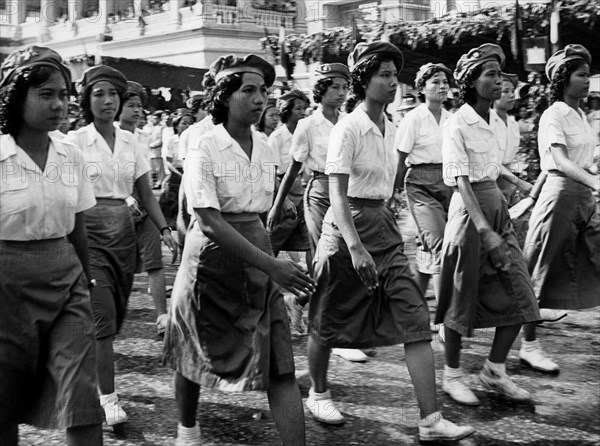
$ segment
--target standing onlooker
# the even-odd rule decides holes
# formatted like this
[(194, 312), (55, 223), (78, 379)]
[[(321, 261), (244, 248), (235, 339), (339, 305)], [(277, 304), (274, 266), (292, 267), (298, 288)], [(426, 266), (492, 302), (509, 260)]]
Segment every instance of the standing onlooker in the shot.
[(480, 401), (470, 389), (460, 367), (461, 336), (472, 336), (473, 330), (479, 328), (496, 327), (490, 353), (479, 376), (479, 381), (485, 389), (496, 391), (513, 400), (526, 401), (531, 398), (530, 393), (516, 385), (506, 373), (505, 364), (508, 353), (523, 323), (537, 321), (540, 317), (530, 278), (509, 217), (506, 201), (496, 183), (498, 176), (512, 177), (501, 164), (503, 155), (499, 147), (496, 135), (490, 125), (490, 111), (493, 101), (499, 99), (502, 93), (501, 69), (506, 57), (498, 45), (484, 44), (461, 56), (454, 73), (464, 103), (444, 125), (442, 151), (445, 184), (454, 188), (445, 229), (442, 257), (439, 300), (435, 323), (444, 323), (446, 364), (444, 370), (443, 390), (456, 402), (467, 405), (479, 405)]
[(95, 205), (91, 184), (87, 181), (83, 155), (79, 149), (51, 136), (66, 115), (71, 79), (69, 69), (62, 63), (60, 55), (48, 48), (33, 46), (12, 53), (3, 61), (0, 88), (0, 264), (0, 445), (12, 446), (18, 445), (18, 423), (29, 423), (41, 428), (65, 428), (68, 446), (102, 446), (102, 418), (96, 387), (94, 329), (88, 288), (94, 284), (90, 279), (86, 233), (83, 212)]
[(159, 189), (165, 174), (162, 156), (163, 134), (163, 130), (165, 126), (163, 117), (166, 113), (161, 110), (156, 110), (151, 116), (150, 121), (148, 124), (148, 130), (150, 134), (150, 140), (148, 145), (150, 149), (150, 164), (152, 172), (153, 185), (153, 189)]
[(126, 422), (127, 417), (119, 402), (114, 383), (114, 360), (113, 341), (123, 322), (133, 282), (136, 250), (135, 231), (130, 211), (124, 199), (132, 195), (135, 186), (141, 202), (160, 232), (164, 241), (174, 253), (178, 249), (150, 188), (148, 174), (149, 166), (132, 133), (121, 129), (114, 121), (121, 111), (123, 100), (127, 87), (127, 81), (121, 72), (105, 65), (96, 65), (83, 73), (80, 105), (89, 125), (71, 133), (65, 138), (82, 149), (86, 164), (86, 172), (94, 187), (97, 205), (85, 212), (85, 218), (90, 254), (90, 264), (91, 276), (98, 282), (90, 293), (96, 328), (96, 365), (101, 404), (104, 410), (108, 426)]
[[(581, 45), (571, 44), (554, 54), (546, 63), (546, 74), (551, 83), (551, 105), (543, 114), (539, 124), (538, 147), (542, 172), (547, 174), (539, 195), (529, 197), (536, 202), (530, 220), (524, 251), (536, 294), (541, 308), (576, 309), (588, 308), (600, 305), (600, 218), (592, 191), (600, 191), (600, 175), (587, 172), (593, 165), (596, 136), (580, 107), (580, 101), (587, 97), (590, 83), (589, 78), (592, 59), (588, 50)], [(536, 369), (547, 372), (557, 372), (560, 366), (546, 356), (536, 336), (535, 324), (529, 324), (524, 327), (524, 339), (519, 357), (527, 364)]]
[(190, 211), (195, 217), (188, 234), (172, 297), (171, 317), (165, 340), (165, 360), (175, 371), (175, 394), (179, 415), (176, 446), (199, 445), (200, 431), (196, 418), (200, 386), (236, 391), (267, 390), (272, 414), (284, 445), (305, 445), (304, 417), (300, 392), (295, 379), (291, 340), (285, 306), (277, 283), (295, 294), (313, 292), (314, 281), (292, 262), (272, 257), (268, 237), (259, 215), (271, 207), (278, 154), (272, 150), (262, 134), (251, 130), (252, 125), (257, 122), (267, 100), (267, 89), (274, 82), (275, 70), (270, 64), (258, 56), (250, 55), (243, 59), (231, 55), (220, 58), (211, 65), (205, 86), (213, 89), (210, 112), (217, 126), (201, 138), (198, 145), (187, 153), (184, 183)]

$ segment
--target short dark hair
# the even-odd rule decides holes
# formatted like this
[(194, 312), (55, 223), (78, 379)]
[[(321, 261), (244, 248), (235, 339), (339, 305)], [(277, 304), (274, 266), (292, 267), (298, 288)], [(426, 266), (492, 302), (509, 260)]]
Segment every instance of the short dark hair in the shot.
[(294, 105), (295, 101), (299, 100), (305, 102), (307, 108), (310, 104), (308, 98), (295, 97), (290, 100), (285, 102), (282, 107), (279, 108), (279, 116), (282, 123), (287, 123), (291, 115)]
[[(91, 110), (91, 92), (94, 84), (86, 86), (79, 96), (79, 104), (81, 109), (81, 113), (87, 124), (93, 123), (94, 119), (93, 114)], [(117, 88), (117, 93), (119, 97), (119, 108), (115, 116), (115, 120), (117, 120), (121, 114), (122, 110), (125, 100), (125, 95), (126, 91)]]
[(207, 111), (212, 115), (212, 120), (215, 125), (227, 123), (228, 107), (226, 104), (227, 101), (232, 95), (236, 91), (242, 86), (242, 73), (234, 73), (224, 77), (211, 87)]
[(313, 101), (316, 103), (321, 103), (322, 97), (326, 94), (327, 90), (334, 82), (332, 78), (322, 78), (317, 81), (313, 87)]
[(382, 63), (387, 62), (394, 62), (391, 58), (379, 55), (373, 57), (361, 64), (351, 72), (351, 84), (350, 86), (352, 94), (359, 100), (364, 100), (366, 96), (365, 87), (369, 82), (373, 76), (379, 69)]
[(550, 87), (550, 103), (552, 104), (558, 101), (563, 101), (564, 91), (569, 84), (569, 80), (572, 73), (586, 63), (584, 59), (575, 59), (570, 61), (569, 61), (559, 68), (554, 75)]
[(477, 98), (477, 94), (476, 90), (473, 85), (473, 83), (481, 74), (483, 70), (483, 64), (477, 66), (469, 73), (467, 75), (463, 82), (459, 84), (459, 97), (461, 105), (466, 103), (472, 106), (476, 104)]
[(173, 119), (172, 126), (175, 136), (176, 135), (178, 134), (178, 126), (180, 122), (184, 117), (189, 117), (193, 122), (193, 117), (190, 112), (187, 112), (177, 116)]
[[(11, 81), (0, 90), (0, 132), (4, 134), (9, 134), (15, 137), (19, 132), (22, 126), (22, 117), (25, 100), (30, 88), (39, 86), (48, 81), (54, 72), (61, 74), (58, 69), (45, 66), (36, 66), (25, 70), (19, 74)], [(71, 88), (68, 84), (66, 88)]]

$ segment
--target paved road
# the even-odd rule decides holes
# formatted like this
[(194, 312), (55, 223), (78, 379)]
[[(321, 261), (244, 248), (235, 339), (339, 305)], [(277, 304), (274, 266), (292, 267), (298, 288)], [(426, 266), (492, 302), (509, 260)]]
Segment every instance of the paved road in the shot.
[[(534, 393), (535, 402), (527, 404), (515, 404), (483, 391), (476, 383), (476, 376), (490, 348), (492, 332), (478, 329), (474, 338), (464, 340), (463, 364), (483, 405), (477, 408), (458, 407), (438, 388), (439, 399), (446, 417), (456, 422), (473, 424), (477, 430), (475, 436), (457, 443), (463, 445), (600, 445), (600, 311), (596, 309), (570, 313), (568, 319), (540, 328), (540, 336), (546, 349), (562, 366), (559, 376), (544, 375), (524, 368), (518, 362), (518, 341), (511, 351), (507, 368), (517, 383)], [(420, 444), (416, 438), (418, 410), (401, 346), (368, 350), (369, 360), (366, 364), (353, 364), (332, 356), (330, 371), (331, 391), (348, 421), (342, 427), (326, 427), (314, 421), (306, 410), (308, 444), (333, 446), (360, 445), (380, 446)], [(124, 329), (115, 344), (116, 351), (117, 389), (131, 420), (119, 434), (104, 426), (104, 445), (173, 445), (176, 432), (176, 410), (172, 387), (172, 372), (161, 365), (162, 342), (156, 336), (152, 301), (146, 292), (148, 279), (142, 274), (136, 280)], [(259, 392), (228, 394), (215, 391), (202, 392), (200, 420), (203, 442), (208, 445), (280, 445), (268, 407), (266, 395)], [(62, 432), (42, 431), (21, 425), (21, 445), (64, 445)], [(306, 336), (295, 336), (293, 342), (297, 369), (307, 369)], [(436, 374), (439, 385), (443, 368), (443, 345), (436, 338), (432, 343), (437, 367)], [(414, 228), (406, 221), (401, 226), (407, 242), (411, 241)], [(178, 265), (167, 265), (167, 283), (172, 283)], [(304, 399), (308, 395), (309, 382), (306, 377), (299, 382)], [(163, 249), (164, 259), (168, 263), (167, 251)]]

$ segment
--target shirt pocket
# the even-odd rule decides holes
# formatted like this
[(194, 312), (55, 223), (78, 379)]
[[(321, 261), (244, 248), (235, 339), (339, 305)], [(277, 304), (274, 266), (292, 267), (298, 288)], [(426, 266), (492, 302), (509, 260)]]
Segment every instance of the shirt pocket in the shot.
[(26, 180), (20, 176), (8, 179), (0, 184), (0, 209), (3, 214), (17, 214), (26, 210), (31, 201), (27, 189), (27, 184)]
[(569, 151), (573, 150), (577, 150), (585, 147), (588, 140), (588, 136), (584, 129), (578, 128), (569, 128), (565, 130), (565, 139), (567, 148)]
[(214, 174), (216, 179), (217, 195), (220, 197), (236, 197), (241, 195), (243, 190), (242, 171), (241, 166), (236, 161), (226, 161), (221, 163), (218, 169), (215, 169)]
[(79, 183), (80, 179), (78, 174), (76, 172), (72, 172), (69, 174), (63, 174), (60, 181), (62, 188), (62, 194), (63, 192), (65, 206), (68, 208), (75, 208), (77, 205), (78, 199)]
[(465, 141), (466, 152), (468, 159), (468, 175), (471, 181), (477, 181), (482, 179), (487, 176), (486, 172), (490, 167), (489, 163), (493, 161), (490, 151), (490, 142), (479, 139), (469, 139)]

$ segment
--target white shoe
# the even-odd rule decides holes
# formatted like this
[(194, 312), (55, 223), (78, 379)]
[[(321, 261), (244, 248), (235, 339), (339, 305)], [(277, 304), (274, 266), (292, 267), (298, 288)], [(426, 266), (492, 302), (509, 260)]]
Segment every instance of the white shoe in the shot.
[(562, 310), (555, 310), (547, 308), (540, 309), (541, 322), (556, 322), (564, 318), (569, 314)]
[(355, 362), (366, 362), (368, 359), (368, 357), (365, 353), (358, 349), (334, 348), (331, 351), (332, 354), (339, 356), (344, 359), (348, 361)]
[(123, 423), (127, 422), (127, 415), (121, 406), (119, 401), (116, 392), (108, 395), (100, 395), (100, 402), (105, 414), (106, 422), (108, 426), (112, 426)]
[(306, 401), (306, 405), (316, 420), (326, 424), (330, 424), (337, 425), (346, 422), (343, 416), (339, 411), (331, 398), (331, 394), (329, 390), (322, 393), (315, 393), (312, 386), (309, 391), (309, 395)]
[(302, 317), (303, 313), (304, 307), (297, 303), (295, 296), (287, 295), (283, 297), (286, 305), (290, 319), (290, 327), (298, 333), (301, 334), (305, 334), (307, 330), (306, 325)]
[(426, 420), (432, 416), (438, 421), (433, 421), (433, 424), (429, 425), (425, 425), (419, 424), (419, 440), (424, 441), (443, 440), (452, 441), (461, 439), (473, 434), (476, 430), (471, 426), (459, 426), (448, 420), (444, 419), (441, 413), (437, 412), (424, 419)]
[(531, 394), (524, 389), (517, 386), (505, 372), (501, 374), (490, 368), (486, 364), (479, 375), (479, 380), (481, 384), (485, 389), (496, 392), (510, 399), (517, 401), (526, 401), (531, 400)]
[(537, 339), (529, 342), (523, 340), (521, 346), (519, 353), (519, 356), (522, 363), (532, 368), (543, 372), (552, 373), (559, 372), (559, 365), (546, 356), (546, 355)]
[(440, 324), (438, 329), (438, 333), (439, 339), (441, 343), (445, 343), (445, 334), (444, 325), (442, 324)]
[(168, 320), (168, 315), (166, 314), (162, 314), (157, 317), (156, 324), (157, 332), (158, 336), (164, 336), (165, 333)]
[(464, 374), (460, 370), (460, 376), (454, 377), (448, 377), (446, 372), (444, 373), (442, 387), (443, 391), (447, 393), (454, 401), (460, 404), (470, 406), (477, 406), (481, 404), (479, 399), (477, 397), (466, 384)]
[(175, 446), (199, 446), (201, 437), (200, 433), (200, 429), (198, 424), (191, 428), (187, 428), (183, 427), (179, 422), (178, 427), (177, 437), (175, 441)]

